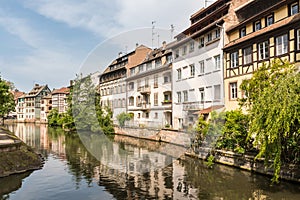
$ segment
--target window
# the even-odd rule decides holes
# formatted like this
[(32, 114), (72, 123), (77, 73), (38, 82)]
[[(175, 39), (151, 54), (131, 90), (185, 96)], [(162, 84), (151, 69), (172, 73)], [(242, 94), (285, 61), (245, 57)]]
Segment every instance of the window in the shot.
[(172, 55), (168, 55), (166, 58), (167, 62), (166, 60), (166, 64), (168, 64), (172, 63)]
[(141, 79), (137, 80), (137, 91), (141, 91), (141, 80), (139, 80)]
[(199, 41), (199, 48), (205, 47), (204, 46), (204, 37), (201, 37)]
[(195, 68), (194, 64), (191, 64), (190, 67), (190, 77), (194, 77), (195, 75)]
[(157, 119), (158, 119), (158, 113), (156, 111), (155, 114), (154, 118)]
[(299, 11), (299, 6), (298, 2), (291, 4), (290, 7), (290, 15), (294, 15), (298, 13)]
[(200, 74), (204, 74), (205, 72), (205, 70), (204, 61), (201, 61), (199, 62), (200, 66)]
[(258, 22), (257, 20), (254, 24), (254, 31), (257, 31), (261, 29), (261, 21), (259, 20)]
[(176, 49), (175, 52), (175, 59), (179, 57), (179, 49)]
[(194, 50), (194, 42), (190, 42), (190, 47), (189, 45), (190, 49), (189, 47), (189, 52), (193, 52)]
[(204, 102), (204, 96), (205, 98), (204, 94), (205, 96), (204, 92), (204, 88), (199, 88), (200, 98), (200, 102)]
[(274, 15), (273, 14), (266, 17), (266, 26), (270, 26), (270, 25), (274, 24)]
[(154, 93), (154, 105), (157, 106), (158, 104), (158, 93)]
[(152, 69), (152, 62), (150, 62), (146, 64), (146, 67), (147, 71)]
[(182, 70), (181, 69), (177, 69), (177, 79), (180, 80), (181, 80), (182, 76)]
[(157, 88), (158, 86), (158, 75), (154, 75), (154, 88)]
[(127, 89), (131, 90), (134, 90), (134, 82), (130, 82), (129, 84), (129, 88)]
[(232, 53), (231, 54), (231, 61), (230, 59), (231, 64), (231, 68), (239, 67), (238, 66), (238, 58), (239, 60), (238, 56), (238, 52), (237, 51)]
[(137, 118), (141, 118), (141, 114), (139, 112)]
[(177, 92), (177, 95), (178, 103), (181, 103), (182, 102), (181, 93), (182, 92)]
[(296, 47), (297, 45), (297, 50), (300, 50), (300, 29), (298, 29), (297, 32), (297, 44)]
[(258, 48), (259, 60), (263, 60), (269, 58), (269, 43), (268, 41), (264, 41), (264, 42), (258, 44)]
[(167, 75), (165, 75), (164, 78), (164, 83), (166, 83), (171, 82), (169, 80), (169, 76)]
[(284, 54), (288, 52), (288, 38), (287, 34), (280, 36), (276, 38), (276, 55), (280, 55)]
[(218, 38), (220, 37), (220, 29), (216, 29), (215, 32), (215, 37)]
[(141, 65), (139, 67), (139, 73), (143, 72), (144, 71), (144, 67), (145, 66)]
[(212, 39), (212, 33), (208, 33), (207, 36), (207, 42), (211, 41)]
[(183, 46), (182, 53), (183, 56), (186, 55), (187, 51), (187, 46)]
[(230, 99), (237, 99), (237, 82), (233, 82), (235, 83), (230, 83)]
[(146, 77), (145, 80), (145, 87), (149, 87), (149, 77)]
[(149, 112), (146, 112), (145, 114), (145, 118), (148, 119), (149, 117)]
[(221, 98), (221, 86), (219, 85), (215, 85), (214, 88), (214, 100), (220, 100)]
[(162, 59), (158, 59), (156, 60), (155, 61), (155, 68), (160, 67), (162, 63), (161, 60)]
[(221, 68), (221, 64), (220, 55), (216, 55), (218, 56), (214, 56), (215, 65), (215, 69), (217, 70)]
[(248, 48), (243, 49), (243, 58), (244, 64), (247, 64), (252, 63), (252, 48), (250, 47), (246, 47)]
[(246, 36), (246, 27), (244, 27), (240, 29), (240, 37), (242, 37)]
[(134, 97), (130, 96), (132, 97), (129, 97), (129, 106), (134, 106)]
[(184, 100), (183, 98), (184, 102), (188, 102), (188, 91), (183, 91)]

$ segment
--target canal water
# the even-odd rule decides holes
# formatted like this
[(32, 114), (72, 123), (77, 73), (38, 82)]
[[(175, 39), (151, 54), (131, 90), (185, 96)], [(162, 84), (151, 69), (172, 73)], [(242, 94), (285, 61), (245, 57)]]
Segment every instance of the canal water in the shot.
[(44, 156), (45, 162), (41, 170), (14, 175), (0, 179), (0, 199), (34, 200), (73, 199), (71, 200), (92, 199), (182, 199), (242, 200), (281, 199), (300, 200), (300, 185), (283, 182), (278, 185), (270, 186), (270, 177), (263, 176), (221, 165), (214, 165), (212, 169), (208, 169), (204, 162), (184, 156), (179, 156), (175, 153), (181, 151), (181, 147), (117, 136), (111, 138), (101, 137), (88, 133), (82, 137), (75, 134), (66, 133), (60, 129), (49, 128), (45, 125), (19, 124), (7, 126), (12, 131), (26, 143), (34, 148)]

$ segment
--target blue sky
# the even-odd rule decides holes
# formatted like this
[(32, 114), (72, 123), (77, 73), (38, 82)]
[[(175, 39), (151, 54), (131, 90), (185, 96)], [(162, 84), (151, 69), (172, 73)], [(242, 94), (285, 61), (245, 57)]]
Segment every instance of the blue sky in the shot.
[[(175, 33), (181, 31), (189, 26), (189, 19), (191, 14), (203, 7), (204, 1), (198, 0), (181, 0), (177, 1), (173, 0), (99, 0), (0, 0), (1, 4), (0, 11), (0, 69), (1, 75), (4, 79), (12, 81), (19, 90), (27, 92), (31, 89), (34, 83), (44, 84), (48, 84), (51, 89), (69, 85), (69, 80), (74, 78), (75, 74), (79, 73), (92, 51), (97, 53), (96, 47), (100, 48), (104, 46), (105, 41), (110, 41), (112, 37), (118, 39), (122, 38), (124, 49), (132, 50), (136, 42), (142, 44), (144, 42), (135, 36), (133, 40), (127, 40), (124, 44), (124, 39), (120, 34), (135, 32), (135, 30), (144, 29), (151, 33), (151, 22), (156, 21), (155, 25), (157, 30), (161, 29), (167, 32), (170, 28), (171, 23), (175, 26)], [(118, 54), (119, 50), (110, 49), (114, 56)], [(94, 67), (93, 70), (102, 71), (101, 67)], [(139, 32), (138, 35), (144, 35)], [(98, 62), (93, 64), (97, 66)], [(164, 40), (161, 36), (161, 41)]]

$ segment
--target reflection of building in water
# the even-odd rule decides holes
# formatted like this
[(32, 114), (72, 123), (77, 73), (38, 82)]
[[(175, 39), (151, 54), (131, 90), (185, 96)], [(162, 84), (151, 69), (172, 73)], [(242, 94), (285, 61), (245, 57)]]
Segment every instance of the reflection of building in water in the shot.
[(49, 153), (53, 153), (61, 157), (65, 157), (66, 152), (65, 149), (65, 137), (63, 134), (59, 135), (57, 135), (55, 139), (53, 138), (49, 138), (48, 127), (46, 124), (21, 123), (20, 123), (17, 123), (17, 124), (9, 126), (9, 130), (15, 133), (15, 135), (28, 145), (34, 148), (47, 150)]

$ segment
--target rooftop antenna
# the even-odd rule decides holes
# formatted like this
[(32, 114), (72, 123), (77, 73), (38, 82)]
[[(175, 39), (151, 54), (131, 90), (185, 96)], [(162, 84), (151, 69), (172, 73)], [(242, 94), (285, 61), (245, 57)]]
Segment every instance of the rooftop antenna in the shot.
[(171, 25), (171, 30), (170, 28), (171, 34), (171, 41), (173, 38), (173, 33), (175, 29), (174, 25), (172, 23)]
[(154, 33), (155, 25), (156, 21), (152, 21), (152, 49), (154, 46), (154, 39), (155, 31)]
[(161, 35), (157, 34), (158, 42), (158, 48), (160, 45), (160, 39), (159, 41), (160, 36)]

